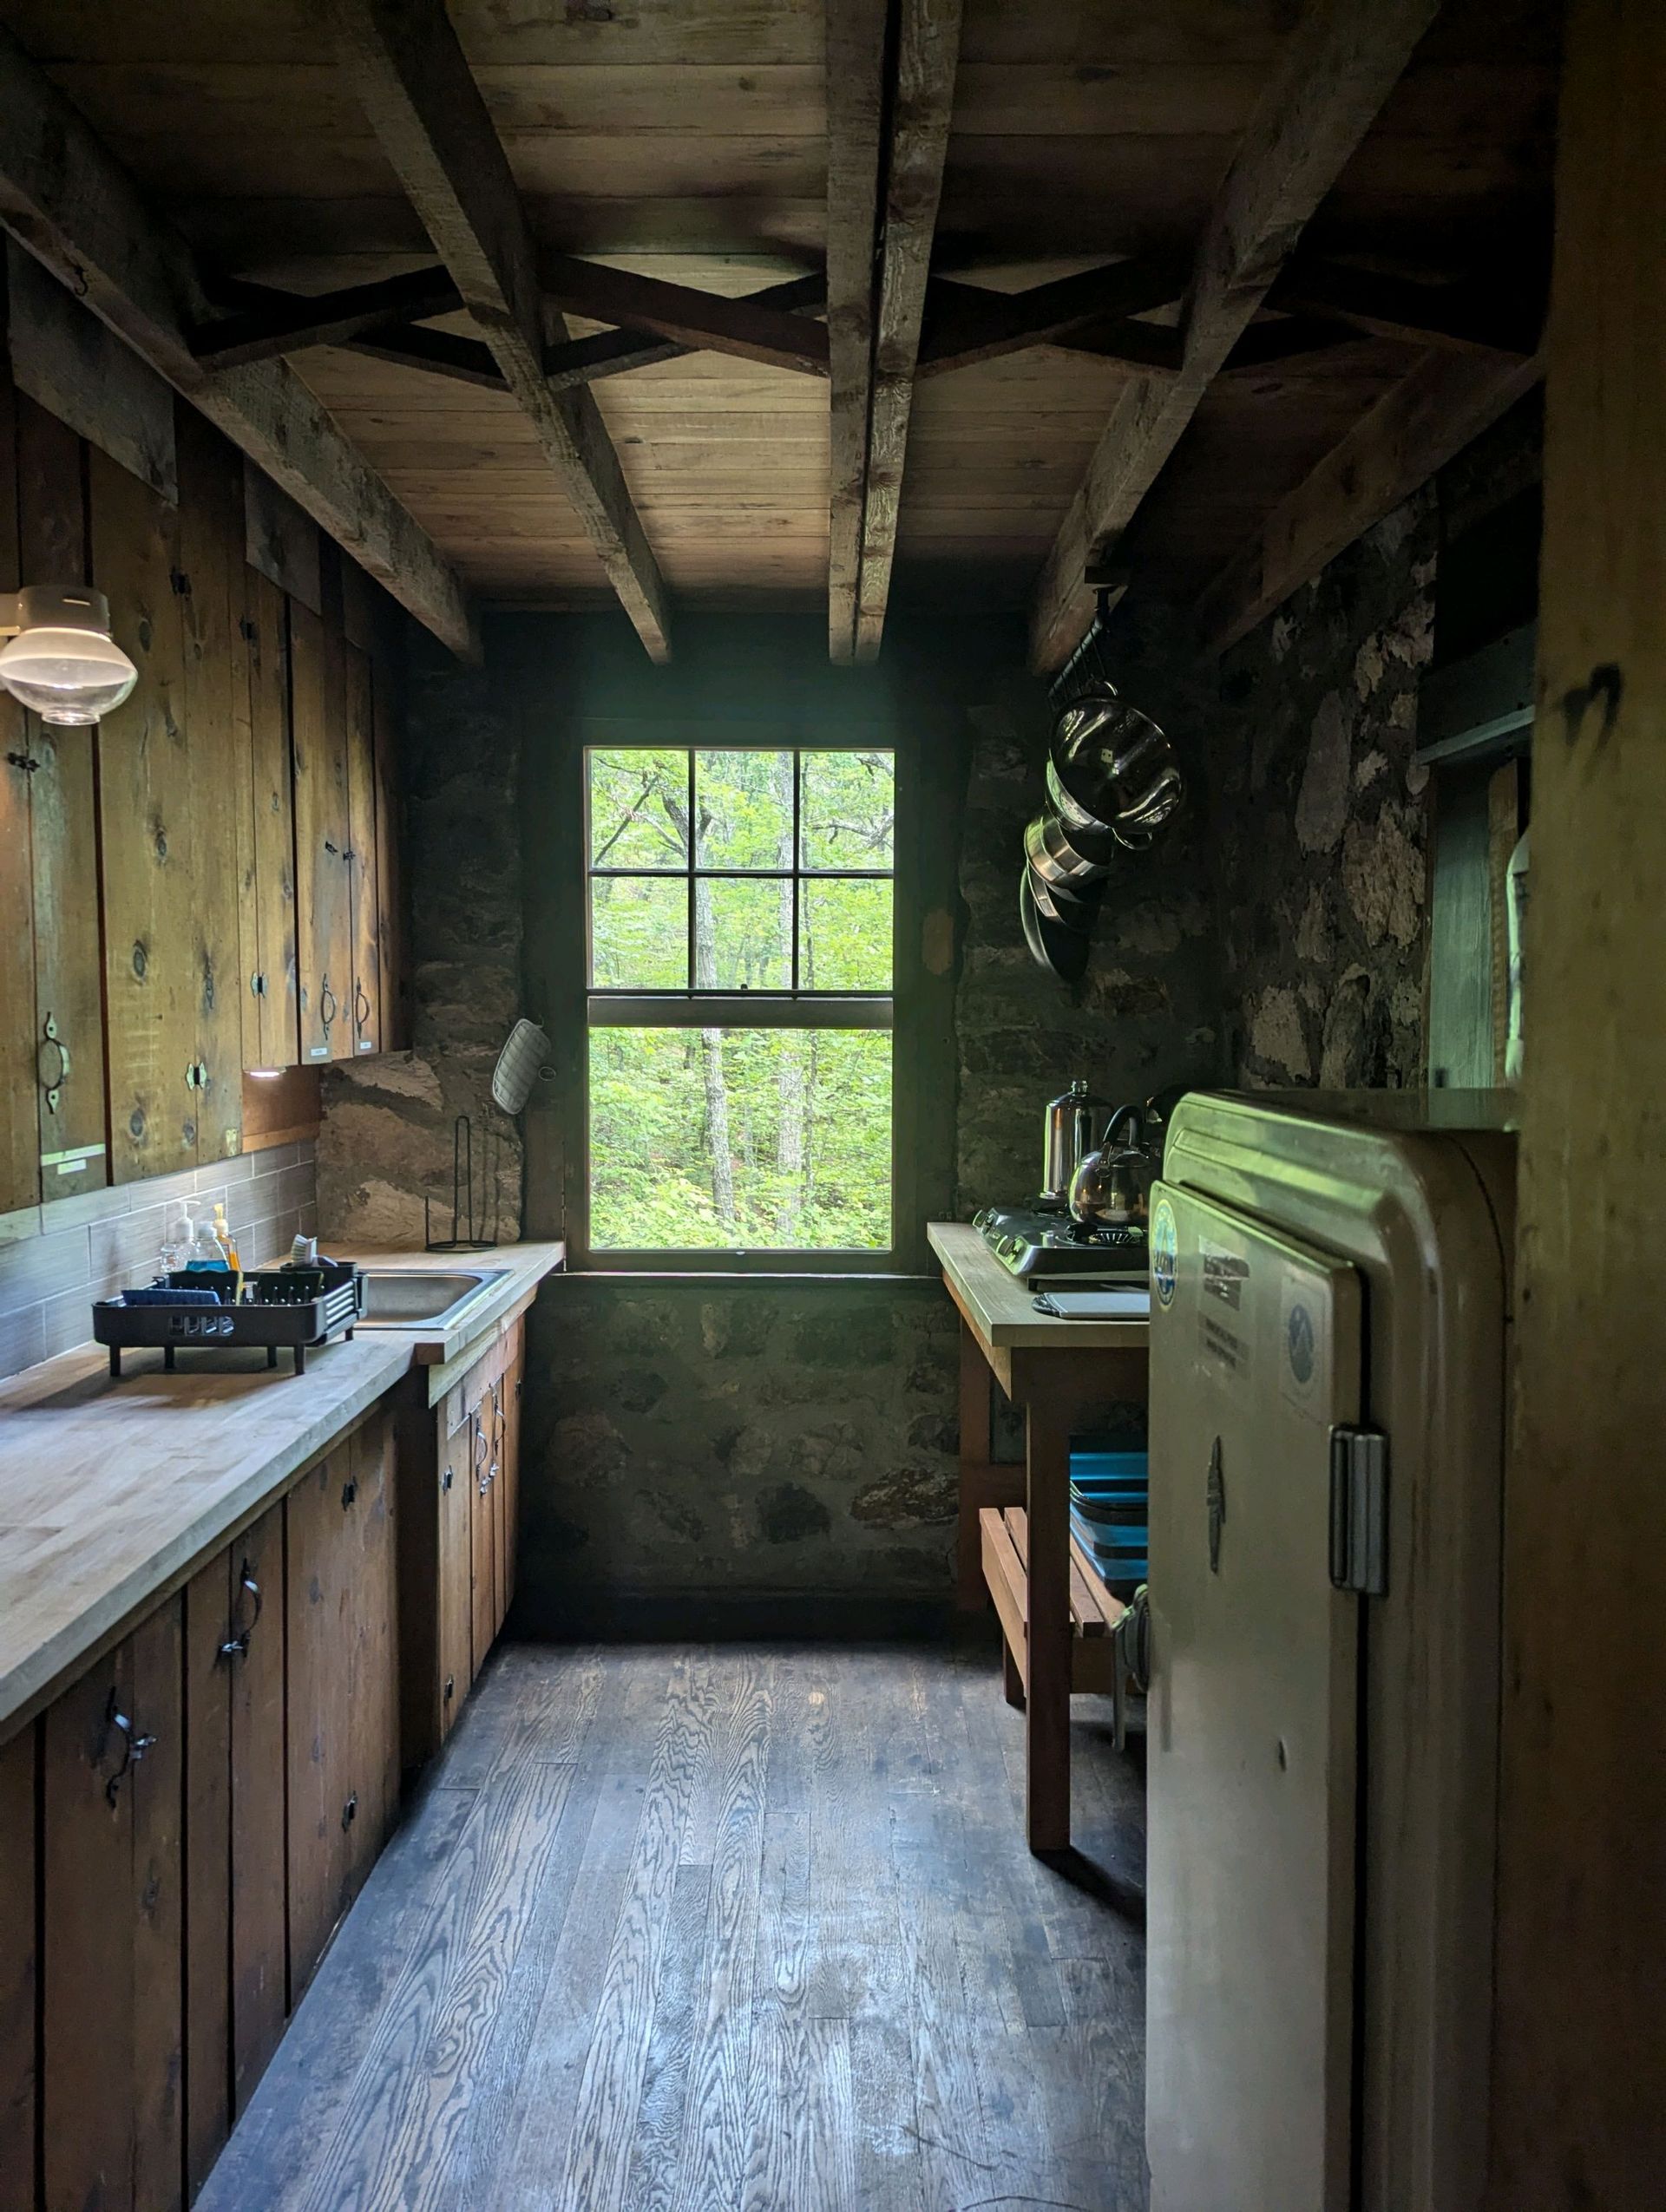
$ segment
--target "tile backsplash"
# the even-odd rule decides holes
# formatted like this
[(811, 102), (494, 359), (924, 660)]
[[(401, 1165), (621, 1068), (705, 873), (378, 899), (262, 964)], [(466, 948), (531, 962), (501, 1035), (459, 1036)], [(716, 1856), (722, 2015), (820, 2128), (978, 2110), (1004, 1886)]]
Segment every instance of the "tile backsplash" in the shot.
[(263, 1266), (285, 1256), (296, 1233), (316, 1234), (316, 1145), (310, 1139), (250, 1153), (213, 1165), (0, 1215), (0, 1378), (90, 1339), (92, 1300), (149, 1281), (156, 1272), (166, 1212), (180, 1197), (194, 1198), (206, 1212), (222, 1200), (245, 1266)]

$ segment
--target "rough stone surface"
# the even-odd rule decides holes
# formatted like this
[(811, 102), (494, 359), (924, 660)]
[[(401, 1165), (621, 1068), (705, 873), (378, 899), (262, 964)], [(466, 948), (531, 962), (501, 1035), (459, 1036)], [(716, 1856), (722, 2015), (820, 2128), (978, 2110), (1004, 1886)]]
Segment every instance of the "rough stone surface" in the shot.
[(1427, 854), (1427, 776), (1414, 767), (1417, 684), (1432, 645), (1437, 520), (1435, 494), (1429, 490), (1387, 519), (1237, 646), (1223, 663), (1211, 747), (1209, 809), (1230, 1071), (1244, 1084), (1405, 1085), (1421, 1079)]
[[(1024, 941), (1018, 900), (1025, 824), (1044, 801), (1043, 776), (1052, 717), (1044, 688), (1017, 670), (971, 710), (974, 740), (962, 845), (961, 891), (967, 914), (956, 1016), (961, 1073), (957, 1153), (958, 1213), (965, 1218), (991, 1201), (1017, 1201), (1040, 1188), (1044, 1105), (1079, 1075), (1111, 1105), (1143, 1099), (1173, 1083), (1210, 1081), (1218, 1076), (1218, 991), (1203, 815), (1196, 802), (1145, 854), (1130, 855), (1108, 882), (1083, 980), (1066, 986), (1036, 966)], [(1113, 670), (1122, 689), (1168, 729), (1195, 787), (1206, 731), (1184, 658), (1142, 631), (1124, 638)]]
[(935, 1284), (752, 1279), (713, 1284), (578, 1276), (552, 1283), (532, 1311), (528, 1358), (545, 1383), (528, 1408), (521, 1576), (529, 1626), (604, 1620), (611, 1601), (706, 1598), (713, 1593), (937, 1601), (947, 1593), (954, 1513), (958, 1439), (953, 1416), (958, 1358), (957, 1317)]
[(521, 891), (517, 744), (484, 669), (463, 669), (414, 624), (406, 625), (409, 665), (405, 747), (414, 1001), (413, 1051), (326, 1069), (318, 1160), (320, 1219), (343, 1240), (403, 1248), (424, 1242), (424, 1198), (436, 1239), (468, 1229), (451, 1226), (457, 1117), (467, 1114), (472, 1124), (475, 1234), (508, 1242), (521, 1234), (522, 1158), (519, 1129), (491, 1103), (489, 1083), (498, 1050), (521, 1010)]

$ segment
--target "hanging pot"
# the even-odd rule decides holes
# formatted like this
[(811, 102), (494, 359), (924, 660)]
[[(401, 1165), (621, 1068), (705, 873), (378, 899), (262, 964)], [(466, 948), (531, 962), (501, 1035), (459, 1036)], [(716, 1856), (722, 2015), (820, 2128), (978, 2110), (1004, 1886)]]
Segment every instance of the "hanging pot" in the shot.
[(1061, 716), (1049, 752), (1047, 782), (1048, 795), (1068, 825), (1080, 828), (1112, 828), (1128, 820), (1133, 827), (1156, 827), (1149, 816), (1164, 791), (1171, 795), (1163, 819), (1177, 806), (1183, 788), (1171, 748), (1161, 727), (1138, 710), (1117, 702), (1103, 702), (1100, 711), (1063, 729), (1070, 715)]
[(1068, 884), (1092, 881), (1105, 874), (1119, 849), (1113, 834), (1105, 831), (1092, 833), (1067, 831), (1056, 816), (1044, 810), (1026, 825), (1024, 847), (1029, 865), (1044, 882)]
[(1090, 941), (1086, 929), (1092, 914), (1085, 915), (1082, 926), (1069, 926), (1058, 918), (1056, 907), (1051, 915), (1042, 913), (1033, 873), (1026, 867), (1021, 878), (1020, 899), (1021, 921), (1027, 946), (1036, 962), (1066, 984), (1081, 979), (1087, 965)]

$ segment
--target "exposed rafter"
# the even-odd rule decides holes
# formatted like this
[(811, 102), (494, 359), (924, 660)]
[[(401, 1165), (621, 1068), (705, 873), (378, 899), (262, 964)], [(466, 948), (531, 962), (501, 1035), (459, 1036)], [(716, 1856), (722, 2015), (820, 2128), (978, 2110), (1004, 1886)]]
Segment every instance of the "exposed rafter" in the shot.
[(538, 267), (544, 296), (560, 307), (595, 320), (789, 370), (825, 376), (828, 361), (827, 332), (822, 324), (747, 298), (731, 298), (563, 254), (545, 254)]
[(1197, 611), (1204, 638), (1213, 651), (1223, 651), (1245, 635), (1357, 538), (1394, 510), (1536, 383), (1542, 374), (1542, 360), (1430, 351), (1383, 396), (1265, 521), (1253, 540), (1209, 586)]
[(275, 357), (317, 345), (338, 344), (364, 330), (392, 321), (417, 320), (454, 311), (462, 304), (455, 283), (444, 268), (430, 268), (309, 297), (249, 285), (237, 286), (238, 310), (190, 333), (193, 352), (207, 369), (216, 370)]
[(1471, 277), (1448, 285), (1414, 281), (1331, 261), (1297, 257), (1272, 286), (1269, 304), (1291, 312), (1333, 318), (1368, 334), (1425, 348), (1528, 357), (1535, 353), (1542, 337), (1546, 285), (1543, 272), (1512, 287), (1506, 297), (1493, 284)]
[(1439, 0), (1312, 0), (1254, 115), (1211, 210), (1182, 321), (1183, 365), (1172, 377), (1135, 376), (1125, 384), (1045, 566), (1032, 615), (1032, 658), (1040, 670), (1058, 667), (1088, 626), (1095, 601), (1084, 579), (1089, 560), (1119, 539), (1268, 293), (1309, 219), (1362, 139), (1438, 9)]
[(947, 152), (961, 36), (961, 0), (899, 0), (895, 77), (889, 131), (874, 343), (874, 370), (864, 485), (860, 575), (855, 625), (855, 658), (858, 663), (874, 659), (880, 648), (889, 592), (915, 383), (931, 258)]
[(554, 392), (544, 374), (545, 343), (567, 335), (559, 316), (547, 317), (531, 240), (507, 158), (441, 0), (330, 0), (344, 57), (373, 128), (502, 372), (594, 546), (612, 585), (653, 658), (669, 658), (669, 626), (665, 586), (593, 396), (586, 389)]
[(479, 644), (468, 599), (456, 573), (424, 533), (344, 438), (331, 417), (285, 363), (268, 360), (212, 376), (193, 354), (189, 333), (215, 315), (211, 291), (186, 241), (148, 211), (135, 185), (75, 108), (3, 30), (0, 30), (0, 223), (262, 468), (425, 626), (461, 655), (476, 656)]
[(925, 325), (916, 372), (923, 379), (1037, 345), (1066, 342), (1086, 326), (1113, 324), (1180, 299), (1188, 281), (1189, 264), (1184, 257), (1168, 255), (1128, 259), (1008, 294), (942, 278), (934, 278), (928, 290)]
[(881, 184), (888, 0), (827, 0), (825, 16), (827, 108), (827, 176), (826, 260), (830, 359), (829, 632), (830, 658), (837, 664), (854, 660), (873, 368), (873, 339)]

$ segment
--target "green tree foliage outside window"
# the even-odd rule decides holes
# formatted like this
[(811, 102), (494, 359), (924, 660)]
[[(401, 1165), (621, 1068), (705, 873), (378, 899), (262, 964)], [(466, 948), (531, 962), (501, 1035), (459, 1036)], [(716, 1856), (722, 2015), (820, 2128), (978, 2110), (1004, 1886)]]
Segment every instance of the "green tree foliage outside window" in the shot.
[[(893, 978), (895, 764), (889, 752), (613, 749), (589, 753), (591, 1244), (595, 1249), (887, 1249), (892, 1241), (892, 1052), (889, 1026), (834, 1026), (824, 997), (861, 995), (888, 1014)], [(651, 1027), (618, 1018), (631, 994), (686, 994), (679, 1024)], [(735, 994), (773, 993), (786, 1025), (749, 1026), (733, 1018)], [(700, 993), (725, 993), (723, 1018), (702, 1023)]]

